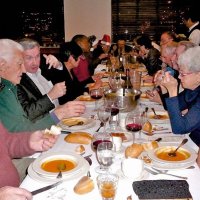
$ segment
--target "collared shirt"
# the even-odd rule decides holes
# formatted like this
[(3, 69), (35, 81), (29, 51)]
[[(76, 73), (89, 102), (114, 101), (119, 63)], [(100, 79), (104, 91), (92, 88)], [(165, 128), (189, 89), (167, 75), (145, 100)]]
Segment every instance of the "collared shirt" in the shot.
[[(195, 44), (198, 45), (200, 45), (200, 30), (198, 29), (196, 29), (192, 31), (189, 36), (189, 40)], [(196, 23), (192, 26), (189, 28), (189, 32), (195, 27), (199, 25), (199, 22)]]
[[(35, 73), (31, 73), (27, 72), (27, 74), (29, 77), (35, 84), (38, 88), (42, 94), (43, 95), (47, 94), (53, 87), (53, 86), (52, 82), (47, 80), (46, 78), (42, 76), (41, 71), (41, 69), (37, 69), (39, 70)], [(48, 96), (52, 103), (56, 106), (60, 105), (59, 104), (58, 99), (53, 100)]]

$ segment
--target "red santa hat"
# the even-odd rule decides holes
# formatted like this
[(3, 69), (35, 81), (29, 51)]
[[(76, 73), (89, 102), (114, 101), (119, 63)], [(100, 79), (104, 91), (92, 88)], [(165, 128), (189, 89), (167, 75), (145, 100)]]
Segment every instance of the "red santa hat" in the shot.
[(105, 34), (104, 33), (103, 39), (102, 37), (101, 44), (102, 44), (110, 46), (111, 44), (111, 39), (109, 35)]

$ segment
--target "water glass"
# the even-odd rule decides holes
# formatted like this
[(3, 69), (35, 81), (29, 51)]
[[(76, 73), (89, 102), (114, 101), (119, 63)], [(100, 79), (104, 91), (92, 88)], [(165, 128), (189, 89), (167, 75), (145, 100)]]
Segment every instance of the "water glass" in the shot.
[(107, 142), (109, 141), (104, 141), (99, 144), (98, 143), (97, 149), (97, 153), (96, 151), (98, 161), (100, 165), (100, 166), (95, 169), (97, 173), (107, 173), (109, 169), (110, 166), (112, 165), (114, 156), (113, 147), (113, 143), (111, 141)]

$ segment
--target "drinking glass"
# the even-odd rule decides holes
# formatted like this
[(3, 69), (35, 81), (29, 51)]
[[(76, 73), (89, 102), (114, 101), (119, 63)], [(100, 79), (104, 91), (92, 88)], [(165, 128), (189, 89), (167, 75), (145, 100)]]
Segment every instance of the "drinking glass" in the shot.
[(100, 143), (104, 141), (107, 142), (111, 142), (112, 139), (110, 134), (106, 132), (96, 132), (95, 134), (94, 132), (92, 139), (92, 143), (91, 141), (93, 151), (95, 151), (96, 153), (97, 148)]
[(119, 106), (117, 100), (116, 102), (116, 98), (114, 99), (110, 99), (106, 100), (106, 102), (105, 103), (107, 108), (111, 110), (110, 111), (111, 115), (109, 120), (110, 130), (114, 130), (113, 129), (115, 130), (119, 125)]
[[(143, 123), (143, 116), (141, 111), (139, 110), (133, 110), (133, 111), (127, 114), (125, 121), (125, 126), (127, 130), (132, 132), (135, 133), (138, 132), (139, 133), (138, 142), (143, 142), (143, 140), (141, 136), (141, 131)], [(133, 138), (135, 138), (135, 134), (133, 136)]]
[(103, 89), (101, 88), (97, 88), (99, 89), (94, 89), (90, 90), (90, 94), (91, 98), (95, 99), (95, 110), (93, 111), (97, 111), (97, 100), (101, 99), (103, 96)]
[(100, 107), (97, 112), (98, 117), (100, 121), (104, 124), (103, 127), (104, 127), (104, 131), (103, 132), (107, 131), (106, 130), (106, 124), (109, 120), (111, 116), (111, 109), (107, 107), (104, 105)]
[(112, 165), (113, 161), (114, 154), (113, 149), (113, 145), (111, 141), (107, 142), (109, 141), (104, 141), (99, 144), (98, 144), (96, 153), (97, 155), (97, 159), (100, 165), (94, 170), (98, 173), (107, 173), (109, 169), (110, 166)]
[(97, 184), (99, 189), (100, 195), (101, 193), (102, 200), (114, 200), (115, 198), (118, 184), (119, 176), (116, 174), (112, 174), (108, 173), (110, 174), (101, 174), (97, 176)]

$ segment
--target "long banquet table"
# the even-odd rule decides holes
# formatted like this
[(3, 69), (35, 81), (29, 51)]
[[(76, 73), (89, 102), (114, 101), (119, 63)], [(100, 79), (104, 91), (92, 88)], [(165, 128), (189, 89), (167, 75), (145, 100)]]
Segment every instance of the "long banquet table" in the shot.
[[(39, 194), (33, 197), (34, 200), (43, 200), (47, 199), (49, 200), (53, 199), (70, 200), (88, 200), (90, 199), (101, 200), (101, 198), (97, 186), (96, 182), (96, 178), (98, 174), (95, 171), (95, 167), (99, 165), (96, 159), (95, 153), (92, 150), (90, 145), (85, 145), (86, 152), (83, 156), (87, 155), (92, 154), (91, 158), (93, 162), (90, 168), (91, 177), (94, 181), (95, 185), (95, 188), (92, 192), (82, 195), (75, 194), (73, 190), (74, 186), (78, 181), (81, 177), (65, 181), (60, 185), (52, 189)], [(194, 200), (200, 200), (200, 189), (199, 184), (200, 176), (200, 172), (199, 168), (196, 163), (194, 164), (195, 168), (193, 169), (189, 169), (171, 170), (169, 172), (177, 175), (184, 176), (188, 177), (187, 181), (189, 184), (189, 189), (191, 193)], [(132, 187), (133, 180), (130, 180), (124, 177), (120, 177), (116, 198), (116, 200), (126, 200), (128, 195), (132, 195), (133, 199), (136, 199)], [(71, 144), (64, 141), (65, 134), (61, 134), (57, 142), (53, 148), (49, 150), (49, 152), (70, 151), (74, 152), (74, 150), (77, 144)], [(27, 175), (20, 187), (28, 189), (30, 191), (37, 189), (50, 184), (50, 183), (40, 181), (42, 180), (37, 180), (28, 175)], [(170, 176), (164, 175), (153, 175), (146, 172), (141, 179), (150, 180), (162, 179), (175, 180), (179, 179)], [(174, 136), (173, 133), (164, 133), (160, 134), (155, 134), (152, 138), (143, 134), (142, 136), (148, 140), (152, 140), (159, 137), (163, 138), (167, 136)], [(151, 102), (145, 102), (139, 101), (137, 104), (144, 108), (147, 106), (152, 107), (152, 106), (158, 109), (162, 109), (162, 106), (155, 104)], [(83, 130), (89, 133), (94, 134), (100, 123), (98, 119), (96, 119), (96, 123), (93, 127)], [(116, 158), (114, 162), (116, 167), (114, 167), (115, 170), (120, 170), (120, 162), (122, 158), (123, 154), (119, 154), (121, 155), (116, 155)], [(198, 147), (189, 139), (188, 145), (193, 148), (197, 153)], [(87, 115), (88, 117), (95, 114), (90, 107), (87, 107)], [(121, 122), (122, 127), (123, 125), (126, 113), (120, 114)], [(132, 143), (132, 141), (128, 141), (130, 142), (123, 143), (124, 148)], [(36, 154), (32, 156), (37, 158), (41, 154)], [(167, 126), (170, 128), (170, 123), (168, 122)], [(188, 134), (182, 137), (188, 137)], [(119, 171), (114, 172), (119, 173)]]

